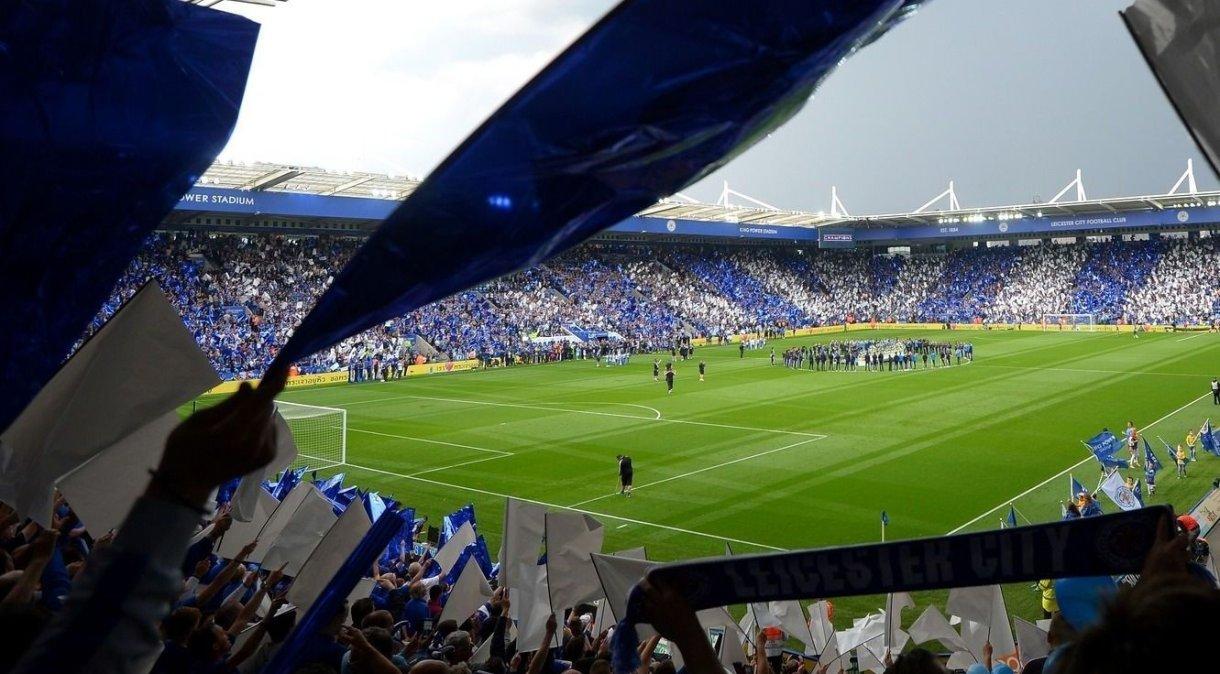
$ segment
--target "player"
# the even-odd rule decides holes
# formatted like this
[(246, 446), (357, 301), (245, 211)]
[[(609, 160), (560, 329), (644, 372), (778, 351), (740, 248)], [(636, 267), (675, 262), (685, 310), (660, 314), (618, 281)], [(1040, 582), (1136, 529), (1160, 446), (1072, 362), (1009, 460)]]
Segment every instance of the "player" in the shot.
[(743, 339), (739, 344), (739, 358), (742, 359), (744, 358), (745, 344)]
[(771, 349), (770, 358), (770, 365), (774, 366), (776, 362), (776, 357), (774, 348)]
[(705, 379), (705, 373), (706, 365), (705, 361), (701, 359), (698, 366), (699, 372), (699, 381), (704, 383)]
[(674, 385), (675, 372), (672, 363), (667, 363), (665, 375), (667, 386), (667, 394), (672, 394)]
[(1132, 468), (1139, 468), (1138, 432), (1133, 421), (1128, 421), (1125, 431), (1125, 435), (1129, 451), (1129, 458), (1128, 465)]
[(632, 460), (630, 456), (619, 454), (617, 458), (619, 464), (620, 488), (620, 494), (630, 497), (632, 492), (633, 474), (633, 469)]
[(652, 369), (653, 377), (655, 382), (659, 382), (660, 363), (659, 358), (654, 358)]

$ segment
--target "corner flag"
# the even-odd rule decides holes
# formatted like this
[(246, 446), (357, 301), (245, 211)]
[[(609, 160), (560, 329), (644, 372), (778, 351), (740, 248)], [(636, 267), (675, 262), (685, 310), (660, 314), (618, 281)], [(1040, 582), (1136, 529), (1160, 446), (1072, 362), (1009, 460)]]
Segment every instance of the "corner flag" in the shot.
[(1018, 526), (1017, 515), (1014, 505), (1010, 504), (1010, 509), (1007, 516), (1004, 521), (1004, 528), (1013, 528)]

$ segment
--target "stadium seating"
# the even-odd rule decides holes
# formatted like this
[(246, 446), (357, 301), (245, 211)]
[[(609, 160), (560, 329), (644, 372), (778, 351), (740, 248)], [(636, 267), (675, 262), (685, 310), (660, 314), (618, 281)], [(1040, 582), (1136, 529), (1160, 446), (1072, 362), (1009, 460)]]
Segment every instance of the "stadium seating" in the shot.
[[(1210, 238), (961, 249), (935, 255), (881, 256), (858, 252), (810, 252), (702, 247), (649, 248), (645, 246), (590, 244), (541, 265), (419, 309), (321, 353), (299, 366), (306, 372), (346, 370), (356, 358), (406, 364), (416, 360), (539, 355), (550, 349), (530, 338), (572, 335), (576, 332), (615, 333), (637, 345), (667, 345), (680, 336), (726, 336), (747, 331), (869, 321), (1036, 323), (1048, 313), (1090, 313), (1099, 323), (1206, 324), (1220, 316), (1220, 254)], [(150, 277), (159, 280), (222, 377), (234, 378), (257, 376), (360, 241), (350, 238), (164, 233), (153, 236), (118, 284), (93, 326), (97, 326)]]

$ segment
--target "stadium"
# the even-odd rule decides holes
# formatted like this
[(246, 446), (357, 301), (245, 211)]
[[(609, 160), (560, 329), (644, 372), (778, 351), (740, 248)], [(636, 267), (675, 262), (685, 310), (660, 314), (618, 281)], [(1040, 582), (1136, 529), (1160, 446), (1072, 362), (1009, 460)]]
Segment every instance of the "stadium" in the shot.
[[(737, 144), (706, 150), (684, 117), (644, 151), (636, 137), (586, 152), (516, 145), (522, 119), (555, 119), (535, 102), (562, 93), (562, 66), (598, 61), (594, 42), (562, 54), (424, 180), (376, 172), (218, 159), (215, 142), (182, 158), (154, 152), (148, 179), (107, 183), (139, 145), (114, 164), (21, 186), (44, 199), (46, 222), (98, 222), (96, 228), (34, 235), (5, 254), (11, 315), (36, 328), (6, 337), (8, 393), (0, 437), (1, 589), (9, 646), (0, 671), (543, 673), (997, 672), (1146, 671), (1130, 663), (1204, 664), (1210, 656), (1157, 650), (1157, 638), (1207, 635), (1218, 614), (1160, 628), (1158, 607), (1198, 613), (1217, 608), (1217, 565), (1208, 548), (1220, 521), (1220, 438), (1210, 426), (1220, 398), (1220, 192), (1198, 188), (1192, 158), (1179, 178), (1148, 194), (1089, 199), (1082, 171), (1051, 199), (963, 208), (954, 185), (910, 212), (853, 216), (833, 189), (828, 212), (779, 208), (728, 187), (711, 203), (683, 192), (697, 169), (736, 153)], [(883, 21), (859, 8), (864, 46), (921, 3), (892, 1)], [(1167, 63), (1148, 61), (1206, 155), (1206, 132), (1177, 97)], [(589, 30), (588, 38), (658, 4), (629, 0)], [(759, 121), (788, 117), (768, 111), (719, 121), (754, 139)], [(185, 21), (233, 15), (165, 0)], [(98, 183), (130, 199), (88, 205)], [(78, 280), (44, 270), (52, 262), (79, 269)], [(780, 92), (732, 81), (761, 101)], [(514, 151), (500, 166), (493, 139)], [(0, 11), (0, 45), (13, 32)], [(1141, 642), (1130, 654), (1108, 641)]]

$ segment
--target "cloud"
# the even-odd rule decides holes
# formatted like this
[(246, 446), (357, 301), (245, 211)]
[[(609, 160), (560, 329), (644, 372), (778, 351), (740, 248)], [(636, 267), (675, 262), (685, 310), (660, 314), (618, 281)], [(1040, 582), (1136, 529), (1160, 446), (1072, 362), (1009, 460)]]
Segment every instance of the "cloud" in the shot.
[(466, 0), (444, 3), (421, 3), (398, 0), (294, 0), (271, 11), (239, 9), (264, 24), (238, 126), (222, 158), (269, 161), (336, 169), (361, 169), (422, 177), (486, 117), (612, 5), (610, 1), (550, 2), (543, 0)]

